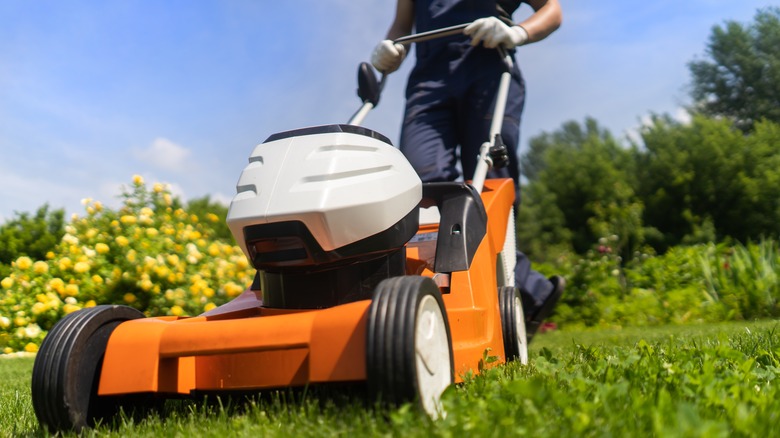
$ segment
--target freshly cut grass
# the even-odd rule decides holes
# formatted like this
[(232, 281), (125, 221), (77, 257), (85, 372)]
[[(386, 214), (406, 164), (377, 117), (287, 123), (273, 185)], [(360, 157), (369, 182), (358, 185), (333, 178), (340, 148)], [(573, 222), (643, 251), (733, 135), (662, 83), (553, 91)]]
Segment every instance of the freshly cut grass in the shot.
[[(361, 436), (636, 436), (773, 436), (780, 421), (780, 322), (759, 322), (578, 332), (557, 332), (538, 336), (532, 345), (530, 366), (525, 367), (515, 364), (494, 368), (444, 393), (444, 405), (449, 415), (434, 423), (409, 406), (384, 412), (366, 405), (360, 391), (346, 392), (316, 390), (305, 392), (280, 391), (254, 397), (200, 401), (169, 401), (160, 413), (138, 420), (125, 416), (86, 434), (105, 436), (327, 436), (338, 435)], [(0, 360), (0, 436), (44, 436), (48, 433), (39, 429), (31, 405), (29, 389), (32, 358)]]

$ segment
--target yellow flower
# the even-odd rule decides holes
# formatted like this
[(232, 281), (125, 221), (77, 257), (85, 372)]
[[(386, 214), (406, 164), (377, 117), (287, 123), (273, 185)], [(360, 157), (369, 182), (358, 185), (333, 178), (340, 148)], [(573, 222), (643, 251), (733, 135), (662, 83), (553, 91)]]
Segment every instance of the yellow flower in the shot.
[(142, 290), (147, 291), (151, 290), (154, 285), (149, 279), (144, 279), (140, 282), (139, 286), (140, 286)]
[(159, 193), (163, 191), (164, 189), (164, 185), (158, 182), (155, 182), (153, 186), (153, 190), (155, 193)]
[(137, 175), (133, 175), (132, 180), (133, 178), (133, 183), (138, 186), (142, 185), (144, 184), (144, 180), (142, 176), (135, 174)]
[(96, 211), (102, 211), (103, 207), (102, 203), (99, 201), (95, 201), (93, 205)]
[(131, 250), (127, 252), (126, 258), (129, 262), (134, 263), (136, 260), (136, 252), (135, 250)]
[(28, 269), (32, 266), (33, 262), (30, 258), (26, 256), (21, 256), (23, 257), (19, 257), (16, 261), (16, 265), (19, 269), (23, 270), (27, 270)]
[(13, 278), (9, 277), (5, 277), (1, 282), (0, 280), (0, 286), (2, 286), (2, 288), (7, 289), (11, 288), (13, 286), (14, 282)]
[(224, 285), (224, 289), (228, 297), (234, 297), (240, 294), (244, 291), (244, 287), (241, 286), (231, 281), (232, 282), (228, 282)]
[(170, 313), (176, 316), (180, 316), (184, 314), (184, 312), (183, 308), (177, 305), (175, 305), (170, 309)]
[(46, 253), (46, 259), (49, 260), (53, 259), (55, 256), (54, 252), (52, 251), (50, 251)]
[(59, 260), (58, 266), (59, 264), (59, 269), (62, 271), (68, 270), (72, 265), (72, 263), (71, 259), (67, 257), (64, 257)]
[(11, 323), (10, 319), (4, 316), (0, 316), (0, 328), (7, 328), (9, 327)]
[(204, 306), (204, 311), (208, 312), (209, 311), (217, 307), (214, 303), (210, 302)]
[(33, 343), (29, 343), (25, 345), (24, 350), (29, 353), (33, 353), (37, 352), (39, 347), (35, 344)]
[(159, 233), (157, 229), (153, 228), (146, 228), (146, 235), (151, 238), (156, 237), (158, 234)]
[(104, 282), (103, 278), (99, 275), (96, 274), (91, 277), (91, 280), (95, 283), (99, 285), (103, 283)]
[(9, 347), (5, 347), (3, 350), (4, 355), (5, 354), (9, 354), (13, 353), (14, 350), (13, 349)]
[(31, 311), (34, 315), (38, 315), (48, 310), (46, 305), (41, 302), (37, 302), (32, 306)]
[(129, 225), (135, 224), (137, 220), (136, 216), (130, 215), (124, 215), (120, 217), (120, 222), (124, 224)]
[(69, 296), (77, 296), (79, 292), (79, 288), (78, 285), (74, 284), (69, 284), (65, 286), (65, 294)]
[(59, 278), (53, 278), (48, 282), (48, 286), (55, 291), (61, 295), (64, 294), (65, 289), (65, 285), (63, 280)]
[(33, 265), (33, 269), (35, 273), (40, 275), (48, 272), (49, 267), (47, 263), (43, 261), (36, 261)]
[(115, 240), (118, 245), (123, 247), (128, 245), (129, 244), (129, 240), (124, 236), (117, 236)]
[(131, 293), (127, 293), (123, 296), (123, 300), (127, 303), (130, 304), (134, 303), (137, 299), (135, 295)]
[(167, 262), (172, 266), (177, 266), (180, 261), (179, 256), (175, 254), (171, 254), (166, 257)]
[(95, 245), (95, 249), (98, 254), (105, 254), (109, 252), (110, 248), (107, 244), (103, 243), (98, 243)]
[(84, 262), (77, 262), (74, 267), (74, 271), (77, 273), (84, 273), (89, 271), (90, 270), (90, 266), (88, 263)]
[(77, 305), (73, 304), (65, 304), (67, 305), (63, 306), (63, 310), (65, 314), (69, 314), (82, 308)]
[(207, 213), (206, 217), (209, 221), (213, 222), (217, 222), (219, 221), (219, 217), (216, 214), (212, 213)]
[(90, 300), (86, 302), (84, 307), (87, 308), (95, 307), (96, 306), (96, 302), (94, 300)]

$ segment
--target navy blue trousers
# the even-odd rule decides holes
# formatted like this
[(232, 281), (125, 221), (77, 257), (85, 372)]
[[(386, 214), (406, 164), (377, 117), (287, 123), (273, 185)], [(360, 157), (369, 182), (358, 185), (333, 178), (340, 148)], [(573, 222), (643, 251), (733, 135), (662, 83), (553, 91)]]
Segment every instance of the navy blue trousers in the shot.
[[(473, 177), (482, 143), (489, 141), (489, 133), (500, 78), (505, 66), (497, 51), (453, 41), (429, 59), (420, 60), (410, 75), (406, 92), (406, 106), (399, 147), (424, 182), (453, 181), (462, 178), (467, 180)], [(519, 69), (515, 66), (511, 73), (512, 77), (501, 133), (502, 138), (508, 149), (510, 163), (506, 168), (489, 170), (488, 178), (511, 178), (515, 181), (516, 205), (519, 205), (519, 165), (518, 154), (520, 118), (524, 106), (525, 86)], [(523, 295), (523, 301), (536, 309), (552, 291), (552, 284), (541, 274), (533, 270), (527, 256), (517, 251), (516, 284)], [(535, 309), (525, 309), (532, 316)]]

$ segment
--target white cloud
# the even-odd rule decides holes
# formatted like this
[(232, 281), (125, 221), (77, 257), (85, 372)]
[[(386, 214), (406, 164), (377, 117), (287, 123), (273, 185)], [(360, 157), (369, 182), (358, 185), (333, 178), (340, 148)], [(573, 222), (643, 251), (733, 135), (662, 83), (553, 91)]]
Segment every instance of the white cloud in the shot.
[(188, 149), (168, 139), (161, 137), (157, 137), (146, 149), (139, 149), (134, 151), (135, 157), (141, 161), (161, 169), (176, 172), (183, 172), (187, 167), (191, 151)]

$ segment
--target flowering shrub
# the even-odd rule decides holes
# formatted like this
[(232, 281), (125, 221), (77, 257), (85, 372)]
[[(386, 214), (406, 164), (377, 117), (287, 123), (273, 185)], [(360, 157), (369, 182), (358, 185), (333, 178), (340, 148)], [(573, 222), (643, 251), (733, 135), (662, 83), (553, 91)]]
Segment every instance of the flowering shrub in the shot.
[(605, 238), (583, 257), (570, 264), (559, 264), (557, 272), (546, 267), (545, 272), (563, 274), (567, 280), (567, 289), (551, 320), (564, 327), (603, 326), (638, 326), (754, 319), (780, 316), (780, 278), (777, 274), (780, 266), (780, 252), (776, 244), (770, 240), (745, 245), (705, 244), (674, 247), (662, 255), (636, 253), (630, 263), (622, 267), (620, 258), (610, 247), (617, 238)]
[(101, 304), (122, 304), (134, 307), (149, 315), (196, 315), (222, 304), (243, 292), (252, 281), (254, 270), (238, 247), (212, 238), (212, 224), (220, 219), (214, 213), (199, 217), (176, 207), (171, 195), (164, 185), (157, 183), (148, 188), (140, 176), (134, 176), (132, 185), (124, 190), (124, 205), (116, 211), (106, 208), (98, 201), (84, 200), (86, 215), (81, 217), (75, 215), (65, 227), (65, 233), (58, 245), (42, 261), (21, 256), (11, 264), (10, 274), (0, 281), (0, 351), (7, 353), (23, 350), (31, 352), (36, 351), (47, 331), (63, 316), (76, 310)]

